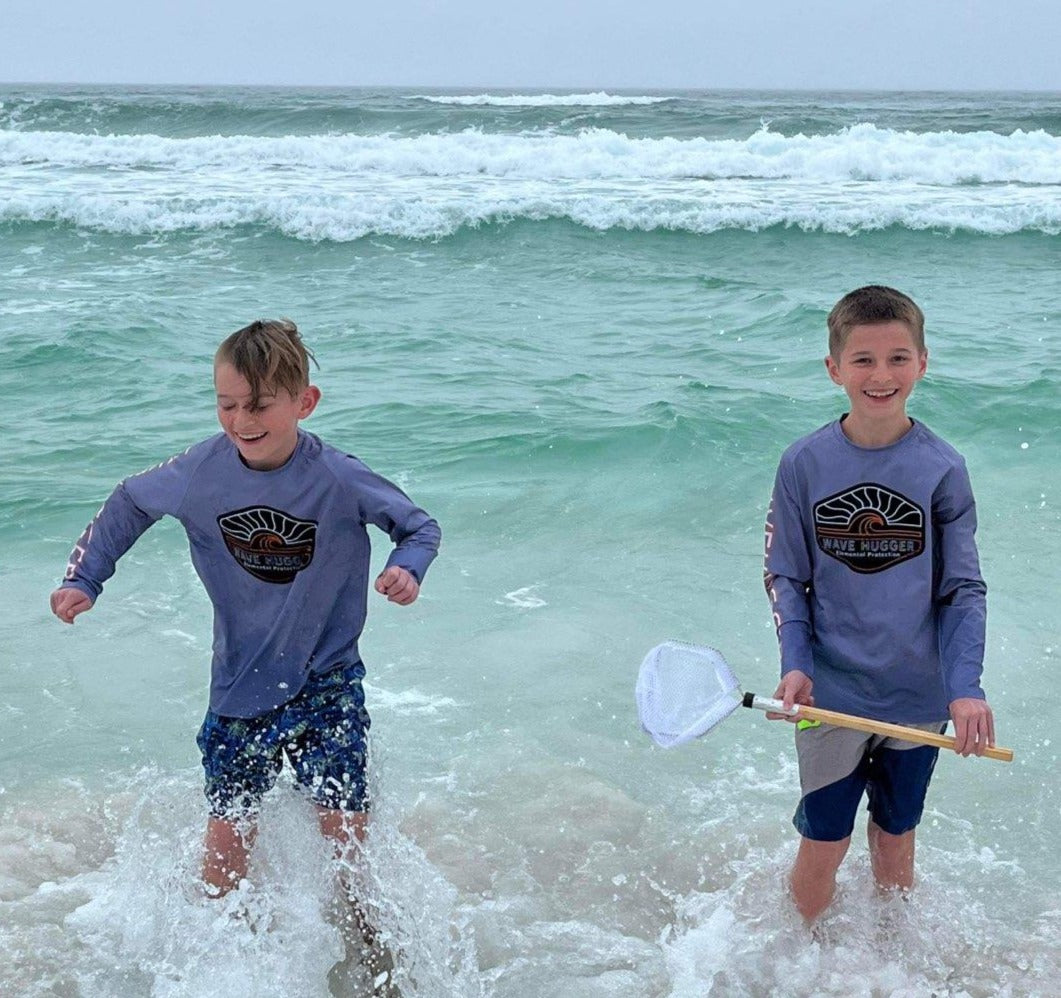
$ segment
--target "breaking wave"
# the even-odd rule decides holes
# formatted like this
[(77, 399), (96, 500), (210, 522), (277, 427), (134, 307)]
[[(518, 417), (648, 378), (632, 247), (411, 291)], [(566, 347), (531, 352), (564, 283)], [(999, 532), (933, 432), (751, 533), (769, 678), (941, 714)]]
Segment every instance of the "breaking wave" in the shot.
[(637, 139), (606, 129), (587, 129), (574, 136), (545, 133), (488, 134), (472, 128), (455, 134), (396, 135), (232, 136), (169, 138), (153, 135), (84, 135), (65, 132), (0, 132), (0, 165), (7, 167), (141, 169), (224, 169), (250, 175), (297, 168), (373, 175), (446, 177), (481, 176), (552, 180), (624, 179), (799, 179), (811, 181), (900, 181), (947, 186), (1003, 183), (1061, 185), (1061, 138), (1041, 130), (1003, 135), (993, 132), (900, 132), (864, 124), (823, 136), (783, 136), (765, 126), (746, 139)]
[(372, 234), (438, 239), (464, 228), (518, 219), (565, 219), (594, 229), (675, 230), (703, 233), (724, 229), (758, 230), (778, 225), (850, 234), (892, 227), (999, 234), (1023, 231), (1061, 233), (1061, 139), (1041, 130), (1008, 134), (896, 131), (863, 124), (824, 136), (783, 136), (764, 126), (746, 139), (634, 138), (607, 129), (588, 129), (573, 136), (538, 131), (491, 135), (478, 130), (417, 135), (211, 136), (175, 139), (154, 135), (84, 135), (61, 132), (0, 132), (0, 222), (59, 222), (91, 229), (134, 235), (261, 225), (298, 239), (346, 241)]

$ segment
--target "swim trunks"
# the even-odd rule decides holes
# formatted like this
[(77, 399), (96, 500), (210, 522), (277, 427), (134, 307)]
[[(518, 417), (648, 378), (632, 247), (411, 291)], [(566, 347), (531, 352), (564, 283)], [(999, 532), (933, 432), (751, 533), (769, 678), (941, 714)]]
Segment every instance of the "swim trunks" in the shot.
[(197, 738), (205, 774), (205, 790), (212, 816), (229, 820), (254, 815), (264, 794), (272, 788), (282, 768), (285, 754), (292, 766), (296, 781), (317, 804), (327, 808), (355, 812), (367, 810), (366, 762), (369, 720), (361, 681), (365, 670), (361, 662), (339, 666), (321, 674), (312, 674), (296, 698), (256, 718), (225, 717), (208, 710)]
[[(920, 822), (928, 786), (938, 754), (937, 748), (825, 724), (795, 731), (802, 795), (792, 822), (803, 837), (817, 841), (840, 841), (851, 835), (863, 792), (868, 795), (868, 810), (875, 824), (889, 834), (898, 835), (913, 829)], [(946, 722), (910, 725), (936, 734), (946, 729)]]

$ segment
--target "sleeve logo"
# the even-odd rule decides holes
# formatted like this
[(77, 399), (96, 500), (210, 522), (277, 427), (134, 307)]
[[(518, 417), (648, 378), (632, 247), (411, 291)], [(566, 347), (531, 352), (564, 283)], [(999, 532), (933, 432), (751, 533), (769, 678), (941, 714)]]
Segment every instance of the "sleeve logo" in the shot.
[(216, 519), (228, 550), (242, 569), (261, 581), (277, 584), (290, 584), (297, 574), (312, 562), (318, 523), (314, 521), (297, 519), (283, 512), (264, 506), (255, 506), (223, 514)]
[(879, 572), (920, 555), (925, 550), (925, 518), (923, 510), (917, 504), (881, 485), (864, 483), (829, 497), (815, 504), (813, 509), (815, 537), (820, 550), (857, 572), (867, 574)]

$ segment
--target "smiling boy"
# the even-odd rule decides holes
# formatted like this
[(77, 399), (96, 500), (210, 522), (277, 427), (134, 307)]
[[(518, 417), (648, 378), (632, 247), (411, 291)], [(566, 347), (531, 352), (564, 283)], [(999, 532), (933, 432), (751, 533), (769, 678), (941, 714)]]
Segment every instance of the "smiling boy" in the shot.
[(340, 849), (364, 834), (367, 819), (366, 746), (369, 723), (361, 681), (365, 673), (357, 643), (365, 623), (370, 560), (369, 523), (387, 532), (395, 546), (374, 587), (392, 603), (412, 604), (441, 541), (438, 524), (396, 487), (359, 462), (298, 427), (316, 408), (322, 392), (309, 382), (310, 355), (293, 322), (257, 321), (226, 338), (214, 356), (218, 420), (224, 430), (158, 466), (121, 482), (74, 547), (63, 584), (51, 594), (52, 611), (66, 624), (93, 607), (116, 563), (144, 531), (165, 514), (179, 519), (188, 534), (192, 562), (214, 606), (210, 703), (199, 736), (209, 806), (203, 875), (209, 894), (223, 895), (245, 878), (259, 802), (276, 780), (287, 756), (298, 783), (315, 805), (320, 828)]
[[(765, 580), (779, 640), (782, 678), (775, 694), (786, 705), (807, 704), (940, 732), (952, 720), (958, 753), (979, 755), (994, 742), (993, 716), (980, 686), (985, 637), (986, 601), (975, 542), (976, 511), (964, 460), (954, 449), (906, 413), (906, 401), (927, 368), (923, 312), (909, 297), (889, 287), (867, 286), (845, 295), (829, 313), (828, 375), (848, 395), (849, 412), (787, 448), (779, 464), (766, 529)], [(790, 882), (796, 907), (811, 922), (833, 899), (836, 872), (846, 853), (863, 792), (869, 799), (868, 837), (873, 874), (881, 889), (909, 889), (913, 884), (915, 834), (938, 749), (802, 721), (795, 730), (802, 796), (793, 821), (802, 838)]]

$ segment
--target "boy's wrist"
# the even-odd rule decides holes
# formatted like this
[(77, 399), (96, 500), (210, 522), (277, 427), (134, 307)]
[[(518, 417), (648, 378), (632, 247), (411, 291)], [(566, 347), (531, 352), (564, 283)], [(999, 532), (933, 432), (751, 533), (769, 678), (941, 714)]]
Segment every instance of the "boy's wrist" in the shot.
[(422, 579), (421, 570), (414, 566), (397, 562), (388, 562), (384, 570), (394, 567), (399, 568), (409, 573), (419, 585), (422, 583)]
[(962, 700), (973, 700), (986, 701), (986, 696), (983, 691), (979, 688), (959, 693), (954, 693), (949, 696), (948, 703), (949, 707)]
[(72, 589), (82, 593), (94, 602), (99, 597), (99, 591), (88, 584), (79, 580), (71, 580), (67, 579), (62, 581), (57, 588), (61, 590), (64, 589)]

